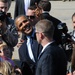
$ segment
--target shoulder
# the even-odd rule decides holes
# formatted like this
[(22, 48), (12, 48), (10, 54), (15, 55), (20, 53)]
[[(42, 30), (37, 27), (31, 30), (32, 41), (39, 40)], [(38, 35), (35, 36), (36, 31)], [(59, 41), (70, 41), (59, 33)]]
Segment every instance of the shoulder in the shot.
[(50, 15), (51, 18), (60, 23), (61, 21), (57, 18)]
[(14, 0), (17, 2), (23, 1), (25, 0)]
[(51, 55), (56, 55), (57, 54), (64, 53), (64, 49), (63, 51), (56, 43), (52, 43), (46, 47), (46, 51), (45, 52)]
[(13, 24), (12, 25), (14, 24), (14, 20), (13, 19), (8, 17), (7, 20), (7, 24), (11, 24), (9, 25)]

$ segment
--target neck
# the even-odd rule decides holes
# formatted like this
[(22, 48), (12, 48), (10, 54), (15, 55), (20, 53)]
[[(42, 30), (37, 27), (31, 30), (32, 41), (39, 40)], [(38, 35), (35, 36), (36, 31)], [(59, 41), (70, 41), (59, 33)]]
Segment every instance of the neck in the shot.
[(50, 39), (46, 38), (42, 40), (41, 44), (43, 47), (47, 44), (53, 41), (53, 39)]

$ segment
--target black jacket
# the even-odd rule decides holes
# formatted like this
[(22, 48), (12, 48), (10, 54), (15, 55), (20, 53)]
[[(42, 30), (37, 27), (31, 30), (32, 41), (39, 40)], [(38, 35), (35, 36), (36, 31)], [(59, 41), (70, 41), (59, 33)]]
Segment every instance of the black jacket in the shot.
[(12, 18), (8, 18), (6, 19), (7, 25), (7, 31), (3, 34), (2, 35), (2, 40), (8, 45), (10, 52), (9, 58), (10, 57), (11, 59), (12, 55), (12, 51), (14, 50), (13, 47), (16, 46), (16, 45), (18, 41), (18, 35), (17, 30), (14, 24), (14, 20), (10, 19)]
[(55, 43), (50, 43), (52, 44), (49, 44), (41, 54), (40, 53), (39, 59), (37, 64), (36, 73), (35, 75), (66, 75), (67, 63), (66, 55), (65, 54), (64, 50), (60, 49)]
[(58, 29), (58, 25), (62, 22), (60, 20), (52, 16), (48, 13), (42, 13), (42, 15), (44, 19), (48, 19), (48, 20), (52, 21), (53, 24), (55, 28), (53, 39), (55, 40), (57, 44), (60, 44), (61, 42), (62, 37), (62, 33), (61, 30)]
[(19, 49), (19, 55), (21, 63), (21, 68), (23, 75), (35, 75), (36, 64), (38, 57), (39, 54), (42, 48), (43, 47), (39, 44), (38, 43), (36, 39), (35, 33), (33, 38), (32, 36), (32, 44), (30, 45), (32, 45), (31, 49), (32, 47), (33, 57), (34, 55), (35, 62), (33, 62), (29, 56), (27, 46), (26, 42), (27, 44), (27, 38), (25, 38), (24, 42)]

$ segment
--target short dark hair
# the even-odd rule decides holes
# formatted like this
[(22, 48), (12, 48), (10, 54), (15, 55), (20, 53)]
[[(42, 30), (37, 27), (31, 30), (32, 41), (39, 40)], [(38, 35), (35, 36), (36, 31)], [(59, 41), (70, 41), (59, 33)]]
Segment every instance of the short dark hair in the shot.
[(48, 11), (48, 13), (51, 9), (51, 3), (49, 1), (45, 1), (43, 0), (39, 2), (38, 6), (44, 10), (44, 11)]
[[(16, 24), (17, 19), (19, 19), (21, 17), (25, 17), (26, 20), (28, 20), (26, 16), (24, 15), (20, 15), (16, 17), (14, 21), (15, 26)], [(19, 29), (17, 28), (16, 26), (17, 30)]]
[(36, 5), (35, 5), (28, 7), (28, 9), (35, 10), (37, 8)]

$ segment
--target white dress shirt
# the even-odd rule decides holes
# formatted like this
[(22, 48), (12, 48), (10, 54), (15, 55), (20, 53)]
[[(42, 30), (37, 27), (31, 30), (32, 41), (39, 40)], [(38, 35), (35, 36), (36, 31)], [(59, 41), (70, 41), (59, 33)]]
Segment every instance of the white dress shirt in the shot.
[(31, 44), (30, 37), (27, 37), (27, 45), (29, 57), (31, 58), (31, 60), (35, 62), (34, 56), (32, 51)]
[(28, 8), (30, 5), (30, 0), (24, 0), (25, 8), (25, 12), (27, 13)]

